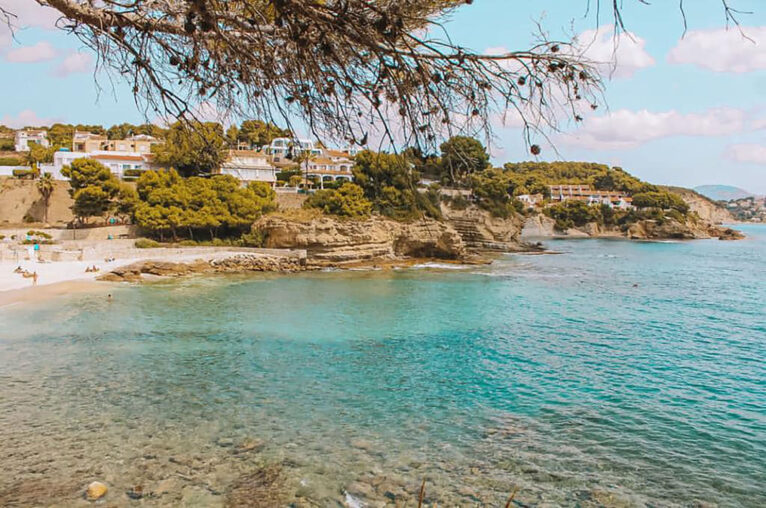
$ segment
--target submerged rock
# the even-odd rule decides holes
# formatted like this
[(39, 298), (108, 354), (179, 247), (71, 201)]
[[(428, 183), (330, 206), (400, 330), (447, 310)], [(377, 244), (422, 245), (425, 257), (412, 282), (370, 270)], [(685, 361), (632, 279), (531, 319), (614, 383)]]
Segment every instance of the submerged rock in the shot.
[(98, 481), (94, 481), (88, 485), (85, 494), (86, 499), (90, 501), (94, 501), (99, 499), (105, 496), (108, 491), (108, 487), (104, 484)]

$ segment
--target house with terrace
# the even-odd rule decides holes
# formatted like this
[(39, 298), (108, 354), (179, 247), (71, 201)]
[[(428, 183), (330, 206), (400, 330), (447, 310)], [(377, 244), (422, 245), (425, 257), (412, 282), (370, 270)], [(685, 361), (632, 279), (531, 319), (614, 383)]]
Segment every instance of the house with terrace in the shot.
[[(353, 175), (352, 170), (353, 162), (348, 158), (340, 156), (334, 156), (331, 154), (324, 155), (309, 159), (305, 164), (305, 171), (308, 178), (313, 178), (317, 180), (321, 189), (325, 181), (353, 181)], [(330, 149), (325, 152), (335, 152)]]
[(45, 130), (38, 130), (26, 129), (16, 131), (14, 143), (15, 151), (19, 152), (30, 151), (29, 143), (34, 143), (47, 148), (50, 144)]
[(276, 167), (269, 162), (269, 156), (262, 152), (250, 150), (230, 150), (227, 159), (219, 170), (219, 174), (230, 175), (244, 182), (259, 181), (266, 182), (273, 186), (276, 185), (277, 178), (276, 175), (277, 171)]
[(573, 184), (560, 184), (549, 186), (552, 204), (570, 200), (583, 201), (590, 205), (601, 205), (601, 204), (620, 209), (629, 209), (633, 207), (631, 197), (620, 191), (612, 191), (592, 189), (589, 185)]

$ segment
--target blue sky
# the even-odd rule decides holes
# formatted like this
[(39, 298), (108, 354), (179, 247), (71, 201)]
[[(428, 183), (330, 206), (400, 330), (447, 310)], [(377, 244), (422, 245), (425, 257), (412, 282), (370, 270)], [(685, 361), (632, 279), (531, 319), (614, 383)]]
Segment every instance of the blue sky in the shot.
[[(683, 23), (675, 1), (644, 5), (635, 0), (626, 0), (624, 18), (632, 37), (621, 39), (612, 76), (606, 80), (607, 109), (601, 109), (578, 126), (563, 125), (563, 132), (551, 136), (558, 152), (544, 146), (546, 159), (588, 160), (618, 165), (651, 182), (679, 185), (732, 184), (766, 195), (766, 3), (762, 0), (729, 0), (731, 5), (753, 14), (739, 16), (750, 42), (734, 30), (724, 31), (725, 19), (720, 0), (686, 0), (689, 30), (683, 39)], [(16, 127), (57, 121), (105, 124), (145, 121), (126, 86), (100, 75), (101, 93), (93, 83), (93, 58), (77, 39), (51, 27), (56, 15), (37, 6), (33, 0), (3, 0), (27, 27), (18, 31), (12, 42), (6, 32), (0, 31), (0, 122)], [(599, 61), (612, 58), (609, 3), (603, 0), (601, 19), (597, 21), (593, 7), (586, 18), (587, 0), (543, 0), (532, 2), (505, 0), (476, 0), (473, 5), (460, 8), (446, 23), (453, 40), (482, 52), (491, 48), (524, 49), (531, 43), (537, 22), (555, 39), (588, 32), (580, 38), (591, 41), (591, 57)], [(529, 159), (519, 129), (499, 126), (492, 150), (495, 162)]]

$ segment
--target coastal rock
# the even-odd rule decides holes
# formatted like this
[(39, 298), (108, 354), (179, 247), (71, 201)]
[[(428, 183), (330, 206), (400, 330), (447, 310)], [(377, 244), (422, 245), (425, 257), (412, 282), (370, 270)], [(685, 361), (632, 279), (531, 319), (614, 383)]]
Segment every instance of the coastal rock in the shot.
[(567, 237), (576, 238), (586, 238), (592, 235), (582, 230), (574, 228), (569, 228), (571, 229), (567, 229), (565, 233)]
[(272, 255), (246, 252), (244, 253), (234, 253), (208, 259), (200, 259), (189, 262), (174, 262), (147, 260), (116, 268), (101, 276), (98, 280), (113, 282), (140, 282), (143, 275), (148, 275), (164, 277), (177, 277), (205, 273), (233, 273), (256, 272), (295, 272), (305, 270), (305, 259), (296, 255)]
[(521, 238), (548, 237), (552, 237), (557, 235), (555, 228), (555, 220), (540, 213), (527, 217), (524, 223), (521, 233)]
[(108, 491), (108, 487), (104, 484), (98, 481), (94, 481), (88, 485), (85, 494), (86, 499), (90, 501), (94, 501), (99, 499), (105, 496)]
[(715, 231), (710, 236), (717, 236), (719, 240), (729, 241), (736, 240), (741, 240), (746, 237), (739, 231), (729, 228), (715, 227)]
[(598, 223), (594, 222), (592, 222), (585, 224), (582, 229), (583, 232), (592, 237), (598, 236), (602, 233)]
[(684, 201), (688, 204), (691, 211), (696, 213), (702, 221), (712, 224), (719, 224), (729, 222), (734, 222), (734, 218), (730, 212), (724, 207), (704, 196), (692, 190), (688, 189), (673, 187), (671, 190), (681, 196)]
[(462, 210), (453, 209), (443, 204), (442, 211), (445, 219), (460, 235), (467, 248), (482, 251), (518, 252), (523, 251), (538, 250), (534, 246), (521, 241), (522, 233), (526, 223), (522, 215), (514, 214), (509, 218), (494, 217), (488, 212), (475, 206), (470, 206)]
[(260, 218), (252, 228), (264, 235), (266, 248), (306, 249), (308, 256), (308, 265), (327, 266), (348, 264), (363, 261), (424, 257), (446, 259), (462, 259), (466, 253), (464, 244), (458, 233), (450, 225), (431, 219), (425, 219), (409, 222), (399, 222), (377, 216), (364, 220), (346, 220), (325, 216), (316, 216), (306, 220), (295, 219), (278, 215), (271, 215)]

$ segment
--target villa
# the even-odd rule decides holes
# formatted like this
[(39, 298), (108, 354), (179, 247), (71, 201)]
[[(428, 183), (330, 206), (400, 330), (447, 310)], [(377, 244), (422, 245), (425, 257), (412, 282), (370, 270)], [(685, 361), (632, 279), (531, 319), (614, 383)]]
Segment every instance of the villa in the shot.
[(268, 155), (261, 152), (249, 150), (230, 150), (228, 157), (220, 169), (220, 174), (229, 175), (233, 176), (239, 180), (244, 182), (259, 181), (266, 182), (272, 185), (276, 184), (276, 167), (270, 163)]
[(28, 151), (30, 150), (29, 143), (35, 143), (46, 148), (50, 146), (47, 136), (47, 131), (43, 130), (20, 130), (15, 132), (15, 151), (19, 152)]
[(129, 170), (144, 170), (153, 169), (151, 161), (151, 154), (146, 153), (126, 152), (119, 152), (104, 150), (89, 152), (79, 152), (62, 149), (54, 153), (53, 164), (40, 164), (40, 170), (44, 173), (50, 173), (54, 179), (61, 180), (67, 179), (61, 173), (63, 167), (70, 165), (74, 160), (82, 158), (89, 158), (97, 161), (109, 168), (111, 173), (120, 178), (127, 176), (125, 172)]
[(624, 209), (629, 209), (633, 207), (632, 202), (632, 198), (618, 191), (607, 191), (591, 189), (589, 185), (582, 185), (561, 184), (549, 186), (551, 198), (551, 202), (556, 203), (571, 200), (583, 201), (590, 205), (599, 205), (603, 204), (613, 208)]
[(345, 153), (332, 150), (325, 150), (326, 155), (308, 160), (306, 172), (308, 177), (316, 177), (319, 181), (322, 188), (325, 181), (337, 181), (341, 180), (350, 181), (354, 178), (351, 170), (353, 163)]
[(131, 152), (129, 153), (142, 153), (146, 154), (151, 153), (151, 146), (162, 143), (162, 141), (152, 136), (142, 134), (129, 137), (125, 139), (113, 140), (109, 140), (106, 136), (87, 132), (75, 132), (73, 137), (72, 152), (81, 152), (90, 153), (102, 151)]
[(283, 137), (276, 138), (268, 145), (262, 147), (261, 151), (276, 158), (278, 163), (283, 158), (287, 157), (290, 152), (306, 153), (315, 156), (321, 155), (322, 149), (309, 139), (294, 139)]

